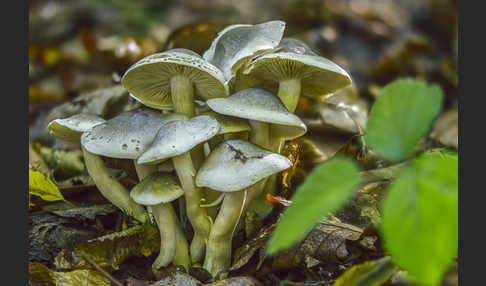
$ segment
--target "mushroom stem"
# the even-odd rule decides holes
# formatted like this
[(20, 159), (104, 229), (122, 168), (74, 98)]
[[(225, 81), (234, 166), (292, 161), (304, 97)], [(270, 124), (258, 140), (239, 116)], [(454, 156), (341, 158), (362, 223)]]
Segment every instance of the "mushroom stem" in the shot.
[(222, 202), (224, 198), (224, 194), (221, 194), (219, 197), (212, 202), (208, 204), (201, 204), (200, 207), (204, 208), (208, 208), (212, 207), (217, 206)]
[(173, 157), (173, 163), (183, 189), (186, 202), (186, 213), (194, 231), (194, 236), (191, 242), (190, 251), (191, 261), (194, 263), (202, 261), (206, 246), (206, 242), (208, 238), (210, 229), (210, 223), (207, 217), (207, 213), (205, 209), (200, 207), (201, 190), (195, 186), (194, 178), (196, 174), (192, 161), (190, 153), (188, 152), (181, 155)]
[(144, 223), (148, 220), (148, 215), (144, 207), (138, 204), (131, 198), (127, 189), (110, 175), (101, 157), (88, 151), (83, 147), (82, 147), (86, 169), (98, 188), (102, 195), (125, 213)]
[(253, 120), (249, 120), (249, 123), (251, 127), (251, 130), (249, 136), (249, 141), (267, 150), (270, 146), (270, 131), (269, 124), (264, 122)]
[(232, 239), (233, 234), (242, 212), (246, 197), (246, 191), (238, 191), (225, 194), (224, 200), (210, 233), (206, 254), (203, 267), (215, 277), (219, 273), (228, 269), (231, 265)]
[(189, 249), (187, 240), (184, 233), (182, 229), (178, 223), (176, 223), (176, 235), (177, 243), (175, 255), (173, 260), (173, 264), (176, 265), (181, 265), (187, 270), (185, 271), (189, 270), (189, 268), (191, 264), (189, 253)]
[(194, 116), (195, 112), (194, 105), (194, 88), (192, 82), (186, 77), (182, 75), (176, 75), (171, 78), (170, 81), (172, 101), (174, 106), (174, 112), (186, 115), (190, 118)]
[(176, 222), (177, 220), (173, 207), (170, 203), (161, 203), (161, 204), (149, 206), (154, 216), (159, 229), (160, 236), (161, 242), (160, 252), (158, 256), (152, 265), (152, 269), (154, 273), (157, 273), (157, 270), (162, 267), (166, 267), (170, 263), (173, 261), (176, 254), (177, 242), (177, 236), (176, 232), (177, 226)]
[(139, 181), (141, 181), (146, 177), (151, 174), (157, 172), (157, 165), (148, 165), (138, 164), (137, 165), (136, 160), (133, 160), (134, 164), (137, 175), (139, 179)]
[(290, 112), (294, 113), (297, 106), (301, 91), (301, 79), (297, 78), (282, 80), (279, 83), (278, 96), (282, 101), (286, 107)]

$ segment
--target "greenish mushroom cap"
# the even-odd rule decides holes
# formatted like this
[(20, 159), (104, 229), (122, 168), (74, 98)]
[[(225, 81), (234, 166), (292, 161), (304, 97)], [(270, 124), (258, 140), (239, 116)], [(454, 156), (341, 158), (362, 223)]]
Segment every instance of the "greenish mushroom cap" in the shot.
[(149, 175), (136, 185), (133, 188), (130, 193), (130, 197), (138, 204), (150, 206), (151, 205), (157, 205), (161, 203), (169, 203), (181, 197), (184, 193), (176, 176), (170, 173), (155, 172)]
[(206, 100), (211, 98), (224, 97), (228, 95), (228, 88), (225, 83), (225, 79), (221, 71), (216, 67), (202, 58), (197, 54), (189, 50), (181, 49), (175, 49), (151, 55), (144, 58), (133, 65), (127, 70), (122, 78), (122, 85), (132, 94), (130, 95), (149, 107), (160, 109), (172, 109), (173, 105), (171, 93), (170, 79), (176, 75), (181, 75), (186, 77), (193, 83), (195, 97), (202, 100)]
[(199, 187), (206, 187), (223, 192), (229, 192), (240, 191), (267, 177), (289, 168), (292, 164), (289, 159), (279, 154), (273, 153), (247, 141), (241, 140), (227, 140), (217, 146), (210, 154), (199, 170), (196, 176), (196, 185)]
[(84, 113), (80, 113), (67, 118), (60, 119), (56, 119), (50, 122), (47, 127), (49, 131), (49, 134), (57, 139), (72, 142), (80, 142), (80, 138), (82, 133), (89, 130), (97, 125), (105, 122), (105, 120), (99, 116), (91, 114)]

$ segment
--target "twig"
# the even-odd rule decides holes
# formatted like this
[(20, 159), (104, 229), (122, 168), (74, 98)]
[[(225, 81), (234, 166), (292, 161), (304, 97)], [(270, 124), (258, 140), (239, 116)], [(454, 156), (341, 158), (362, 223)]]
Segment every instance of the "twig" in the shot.
[(104, 270), (91, 259), (89, 257), (82, 253), (80, 253), (81, 257), (87, 262), (94, 268), (99, 272), (105, 277), (108, 279), (114, 284), (118, 286), (124, 286), (123, 283), (122, 283), (116, 279), (107, 272)]

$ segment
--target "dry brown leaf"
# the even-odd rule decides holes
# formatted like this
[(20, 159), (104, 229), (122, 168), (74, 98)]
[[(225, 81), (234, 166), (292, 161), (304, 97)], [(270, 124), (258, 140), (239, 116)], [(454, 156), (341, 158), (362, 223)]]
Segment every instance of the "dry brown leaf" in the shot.
[(97, 271), (89, 269), (80, 270), (76, 270), (69, 272), (59, 272), (50, 270), (47, 266), (37, 262), (34, 262), (29, 265), (29, 281), (30, 285), (49, 286), (83, 286), (88, 285), (107, 286), (111, 286), (110, 281)]

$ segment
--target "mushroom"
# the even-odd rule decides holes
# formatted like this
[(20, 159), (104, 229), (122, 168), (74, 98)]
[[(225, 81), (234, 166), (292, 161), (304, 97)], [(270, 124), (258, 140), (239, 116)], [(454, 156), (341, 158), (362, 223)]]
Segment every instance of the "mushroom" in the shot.
[[(175, 118), (175, 115), (163, 115), (156, 112), (144, 109), (138, 109), (121, 113), (115, 117), (103, 123), (97, 125), (82, 134), (81, 141), (86, 167), (89, 173), (102, 195), (122, 210), (143, 222), (146, 222), (146, 213), (142, 206), (138, 205), (130, 198), (128, 190), (117, 181), (110, 176), (103, 161), (100, 156), (122, 159), (137, 159), (149, 145), (155, 137), (156, 131), (166, 122)], [(139, 178), (142, 179), (149, 173), (145, 174), (139, 174)]]
[(158, 131), (155, 138), (150, 146), (137, 160), (137, 164), (156, 164), (172, 157), (173, 164), (184, 191), (186, 204), (186, 214), (194, 230), (194, 236), (190, 246), (190, 256), (193, 263), (200, 262), (204, 257), (205, 246), (210, 230), (210, 223), (205, 209), (200, 207), (201, 191), (195, 186), (194, 179), (196, 172), (191, 157), (190, 150), (196, 146), (208, 140), (217, 134), (221, 127), (215, 118), (205, 115), (201, 115), (190, 119), (172, 121), (165, 124)]
[(190, 264), (190, 260), (188, 250), (188, 245), (182, 230), (179, 224), (171, 202), (181, 197), (184, 193), (175, 176), (169, 173), (156, 172), (149, 175), (136, 185), (130, 192), (130, 197), (139, 204), (144, 205), (149, 207), (154, 217), (159, 229), (161, 241), (160, 253), (152, 265), (153, 272), (157, 273), (158, 268), (165, 267), (172, 262), (176, 265), (183, 265), (187, 271)]
[(277, 46), (282, 38), (285, 27), (285, 22), (281, 21), (271, 21), (255, 25), (243, 24), (231, 25), (219, 32), (217, 37), (213, 41), (209, 49), (203, 55), (204, 59), (221, 69), (227, 82), (233, 77), (236, 70), (245, 63), (246, 60), (256, 55), (265, 51), (270, 50)]
[(351, 80), (350, 76), (343, 69), (333, 62), (323, 57), (315, 55), (306, 45), (297, 40), (283, 40), (282, 44), (275, 48), (275, 52), (255, 57), (231, 84), (236, 91), (256, 86), (264, 88), (276, 92), (278, 89), (278, 96), (282, 101), (290, 112), (295, 112), (300, 95), (312, 97), (320, 97), (331, 93), (350, 84)]
[(303, 135), (307, 130), (305, 124), (294, 114), (288, 111), (279, 98), (269, 91), (261, 88), (254, 87), (242, 90), (226, 98), (209, 99), (206, 104), (214, 111), (221, 114), (248, 119), (251, 127), (249, 138), (251, 142), (277, 153), (279, 152), (278, 148), (281, 141), (293, 139)]
[(251, 130), (250, 126), (247, 121), (247, 120), (240, 118), (230, 116), (226, 116), (216, 112), (212, 111), (207, 111), (200, 114), (202, 115), (207, 115), (212, 117), (218, 121), (221, 126), (220, 130), (215, 137), (211, 138), (209, 142), (210, 148), (211, 150), (215, 148), (217, 144), (227, 139), (247, 139), (247, 133)]
[[(128, 190), (120, 183), (112, 177), (106, 168), (102, 159), (98, 156), (88, 152), (83, 148), (84, 161), (87, 169), (103, 196), (126, 213), (134, 217), (144, 223), (147, 219), (147, 214), (143, 207), (137, 204), (130, 199)], [(63, 119), (57, 119), (50, 122), (48, 126), (51, 135), (60, 140), (67, 140), (78, 143), (81, 141), (80, 136), (89, 132), (95, 127), (105, 123), (106, 121), (100, 117), (95, 115), (82, 113)], [(92, 170), (96, 170), (95, 176), (91, 175), (94, 171)]]
[(80, 138), (82, 133), (101, 123), (105, 122), (105, 120), (99, 116), (91, 114), (84, 113), (80, 113), (67, 118), (60, 119), (56, 119), (50, 122), (47, 127), (49, 131), (49, 134), (57, 139), (70, 142), (76, 143), (80, 143)]
[(232, 235), (242, 213), (247, 191), (251, 189), (265, 178), (288, 168), (292, 165), (289, 159), (281, 155), (273, 153), (247, 141), (237, 139), (235, 140), (228, 140), (218, 145), (211, 153), (198, 172), (196, 178), (196, 186), (201, 187), (206, 187), (225, 193), (222, 205), (210, 233), (203, 267), (215, 277), (219, 272), (227, 270), (231, 262)]
[(192, 51), (184, 49), (175, 49), (151, 55), (140, 60), (129, 68), (123, 76), (121, 81), (124, 87), (130, 92), (131, 96), (146, 105), (153, 108), (160, 109), (174, 109), (174, 112), (193, 117), (195, 113), (194, 108), (194, 101), (197, 97), (202, 100), (206, 100), (210, 98), (225, 97), (228, 95), (228, 88), (223, 75), (219, 69), (208, 62)]

